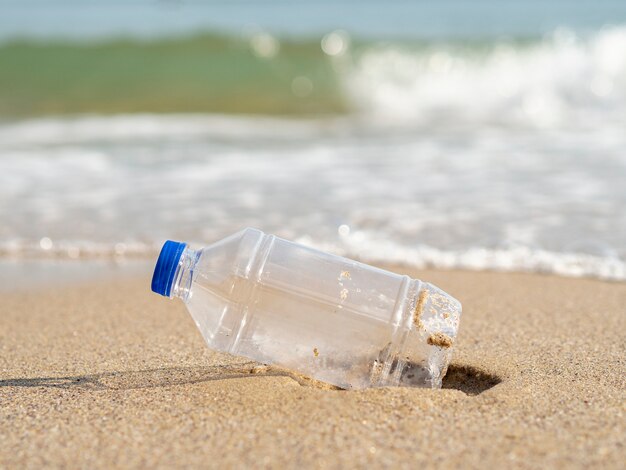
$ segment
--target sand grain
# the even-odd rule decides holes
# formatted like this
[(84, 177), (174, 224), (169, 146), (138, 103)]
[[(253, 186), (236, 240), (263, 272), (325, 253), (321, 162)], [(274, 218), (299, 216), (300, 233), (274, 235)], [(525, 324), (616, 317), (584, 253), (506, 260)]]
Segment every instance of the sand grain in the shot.
[(626, 459), (624, 413), (626, 372), (624, 364), (626, 285), (536, 275), (451, 272), (406, 272), (436, 284), (464, 302), (464, 312), (451, 366), (442, 391), (390, 388), (345, 392), (285, 371), (208, 351), (181, 303), (160, 298), (148, 292), (148, 280), (68, 288), (37, 294), (5, 294), (0, 309), (0, 468), (79, 467), (88, 468), (207, 467), (335, 468), (383, 466), (401, 468), (622, 468)]

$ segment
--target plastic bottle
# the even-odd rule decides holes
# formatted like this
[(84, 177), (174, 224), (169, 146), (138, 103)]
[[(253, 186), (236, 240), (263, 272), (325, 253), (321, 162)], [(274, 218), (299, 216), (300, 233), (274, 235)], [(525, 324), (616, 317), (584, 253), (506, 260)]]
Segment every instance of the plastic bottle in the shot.
[(157, 262), (152, 283), (152, 291), (170, 298), (177, 297), (184, 301), (199, 330), (210, 348), (287, 368), (343, 388), (359, 389), (376, 386), (413, 386), (439, 388), (449, 363), (461, 313), (461, 303), (432, 285), (341, 257), (319, 251), (249, 228), (203, 249), (193, 250), (184, 243), (166, 241)]

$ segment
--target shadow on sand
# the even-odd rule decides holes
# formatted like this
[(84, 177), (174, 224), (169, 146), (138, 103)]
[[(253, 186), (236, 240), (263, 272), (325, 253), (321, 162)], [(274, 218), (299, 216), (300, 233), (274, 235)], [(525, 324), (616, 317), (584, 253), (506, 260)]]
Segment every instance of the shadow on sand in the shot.
[[(41, 387), (65, 389), (104, 390), (129, 390), (172, 386), (255, 376), (268, 377), (286, 376), (295, 380), (303, 386), (334, 390), (341, 389), (285, 370), (264, 366), (252, 362), (247, 364), (206, 367), (180, 367), (153, 369), (134, 371), (112, 372), (89, 375), (58, 377), (20, 378), (0, 380), (0, 387)], [(477, 395), (491, 388), (501, 382), (500, 378), (472, 366), (451, 364), (443, 381), (443, 388), (459, 390), (469, 395)]]

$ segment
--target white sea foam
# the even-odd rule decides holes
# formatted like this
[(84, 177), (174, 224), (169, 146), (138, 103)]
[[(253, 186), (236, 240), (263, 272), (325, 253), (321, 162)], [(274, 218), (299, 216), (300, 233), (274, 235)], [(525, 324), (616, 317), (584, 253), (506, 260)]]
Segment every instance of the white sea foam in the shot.
[(618, 119), (623, 124), (626, 119), (626, 27), (607, 27), (592, 35), (580, 36), (566, 29), (560, 29), (540, 41), (520, 42), (501, 40), (488, 44), (433, 43), (420, 46), (389, 43), (371, 47), (350, 60), (342, 58), (337, 64), (342, 73), (344, 89), (355, 107), (385, 120), (426, 123), (433, 119), (455, 120), (475, 125), (478, 121), (532, 127), (552, 127), (562, 125), (584, 125), (591, 119)]
[[(609, 264), (626, 257), (626, 230), (624, 178), (626, 171), (626, 137), (619, 126), (610, 122), (582, 133), (566, 127), (551, 131), (481, 125), (474, 128), (445, 127), (383, 128), (352, 118), (304, 121), (208, 116), (119, 116), (45, 120), (55, 131), (41, 133), (42, 120), (0, 125), (0, 219), (0, 237), (5, 255), (32, 252), (44, 237), (55, 243), (50, 252), (76, 253), (76, 243), (80, 254), (108, 252), (118, 243), (137, 246), (136, 252), (148, 251), (166, 237), (211, 241), (250, 224), (292, 239), (306, 233), (319, 243), (336, 241), (340, 224), (365, 232), (409, 252), (419, 246), (429, 246), (444, 254), (436, 265), (455, 252), (458, 265), (468, 266), (472, 247), (484, 247), (485, 266), (496, 267), (493, 253), (508, 253), (510, 246), (522, 246), (534, 253), (574, 253), (607, 259)], [(544, 269), (549, 257), (543, 257), (536, 269)], [(595, 273), (597, 268), (584, 267), (583, 273)], [(68, 248), (59, 246), (56, 240), (67, 240)], [(21, 240), (15, 250), (8, 240)], [(124, 128), (119, 135), (110, 129)], [(195, 134), (188, 130), (198, 124)], [(512, 264), (521, 269), (521, 260)]]
[[(361, 233), (348, 237), (344, 237), (340, 245), (319, 245), (320, 248), (344, 254), (350, 257), (356, 257), (364, 261), (376, 263), (406, 265), (420, 269), (433, 268), (447, 269), (490, 270), (509, 272), (528, 272), (554, 274), (571, 277), (593, 277), (601, 279), (619, 281), (626, 280), (626, 263), (617, 257), (607, 256), (597, 256), (581, 253), (555, 252), (523, 246), (512, 247), (507, 249), (470, 248), (463, 250), (448, 251), (428, 246), (420, 245), (413, 247), (399, 246), (398, 244)], [(311, 245), (311, 240), (306, 237), (300, 241)]]
[(151, 114), (134, 114), (109, 116), (91, 115), (37, 118), (21, 121), (0, 121), (0, 144), (4, 147), (46, 145), (61, 145), (87, 143), (123, 142), (130, 140), (134, 142), (151, 141), (155, 139), (169, 139), (180, 141), (197, 138), (231, 139), (247, 137), (262, 138), (269, 135), (283, 139), (298, 139), (312, 135), (310, 123), (295, 119), (286, 120), (260, 116), (248, 117), (244, 116), (176, 114), (155, 115)]
[[(507, 249), (472, 248), (465, 250), (447, 251), (427, 246), (420, 246), (413, 248), (404, 247), (385, 240), (364, 238), (360, 233), (355, 237), (345, 238), (339, 243), (318, 242), (307, 236), (300, 237), (296, 240), (302, 244), (366, 262), (385, 266), (396, 265), (425, 269), (491, 270), (505, 272), (524, 272), (554, 274), (569, 277), (589, 277), (613, 281), (626, 281), (626, 263), (616, 257), (604, 257), (581, 253), (560, 253), (543, 250), (534, 250), (523, 246)], [(130, 259), (152, 259), (157, 256), (160, 246), (156, 243), (129, 242), (112, 245), (87, 241), (62, 241), (46, 245), (15, 241), (0, 244), (0, 257), (5, 259), (108, 260), (115, 262), (124, 262)], [(207, 243), (195, 242), (195, 246), (200, 247)]]

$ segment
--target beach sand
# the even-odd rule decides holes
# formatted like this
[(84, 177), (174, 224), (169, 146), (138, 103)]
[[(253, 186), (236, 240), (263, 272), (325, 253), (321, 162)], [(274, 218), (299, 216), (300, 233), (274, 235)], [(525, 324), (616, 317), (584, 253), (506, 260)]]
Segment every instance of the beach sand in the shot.
[(539, 275), (464, 272), (416, 271), (395, 267), (397, 271), (432, 282), (463, 301), (464, 311), (452, 365), (442, 390), (386, 388), (361, 391), (336, 390), (250, 361), (209, 351), (181, 302), (164, 299), (149, 292), (149, 279), (74, 285), (48, 291), (4, 294), (0, 307), (0, 468), (68, 467), (77, 468), (204, 466), (209, 467), (339, 468), (362, 467), (567, 468), (622, 468), (626, 459), (626, 375), (625, 358), (626, 284), (582, 279), (568, 279)]

